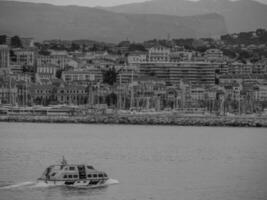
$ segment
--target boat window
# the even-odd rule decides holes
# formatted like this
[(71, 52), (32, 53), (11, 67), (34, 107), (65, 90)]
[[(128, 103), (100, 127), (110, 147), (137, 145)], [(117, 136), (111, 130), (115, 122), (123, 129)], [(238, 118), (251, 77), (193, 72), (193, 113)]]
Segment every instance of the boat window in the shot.
[(98, 176), (102, 178), (103, 176), (103, 174), (99, 174)]
[(91, 178), (93, 176), (90, 174), (88, 174), (88, 178)]
[(78, 175), (73, 175), (74, 178), (78, 178)]
[(55, 172), (51, 174), (51, 176), (55, 176), (57, 174)]
[(104, 177), (107, 177), (107, 175), (108, 174), (104, 173)]
[(70, 175), (67, 177), (71, 178), (74, 176)]
[(97, 178), (97, 174), (93, 174), (93, 177), (96, 178)]
[(80, 181), (77, 181), (77, 183), (80, 183)]
[(93, 170), (94, 169), (93, 166), (87, 166), (87, 168)]
[(75, 171), (75, 167), (69, 167), (70, 172), (71, 171)]
[(65, 174), (63, 178), (65, 179), (68, 178), (67, 174), (66, 176)]
[(87, 181), (83, 181), (83, 183), (87, 183)]
[(54, 166), (53, 169), (56, 170), (60, 170), (60, 166)]

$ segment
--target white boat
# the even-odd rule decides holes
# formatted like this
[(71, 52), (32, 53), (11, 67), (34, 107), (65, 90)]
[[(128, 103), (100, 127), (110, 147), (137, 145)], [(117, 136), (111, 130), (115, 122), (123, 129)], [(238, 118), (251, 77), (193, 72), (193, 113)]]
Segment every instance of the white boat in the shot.
[(49, 166), (38, 180), (39, 183), (42, 183), (53, 186), (66, 186), (71, 187), (86, 188), (90, 188), (101, 187), (106, 186), (106, 183), (108, 179), (108, 175), (104, 172), (96, 170), (93, 166), (90, 165), (68, 164), (64, 157), (61, 163), (62, 164)]

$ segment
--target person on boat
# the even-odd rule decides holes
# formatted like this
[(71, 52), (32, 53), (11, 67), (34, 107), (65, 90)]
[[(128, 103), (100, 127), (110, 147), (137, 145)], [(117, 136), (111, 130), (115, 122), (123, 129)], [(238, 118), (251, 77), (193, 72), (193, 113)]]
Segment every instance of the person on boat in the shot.
[(61, 162), (62, 167), (63, 166), (67, 165), (67, 162), (64, 156), (63, 157), (63, 158)]

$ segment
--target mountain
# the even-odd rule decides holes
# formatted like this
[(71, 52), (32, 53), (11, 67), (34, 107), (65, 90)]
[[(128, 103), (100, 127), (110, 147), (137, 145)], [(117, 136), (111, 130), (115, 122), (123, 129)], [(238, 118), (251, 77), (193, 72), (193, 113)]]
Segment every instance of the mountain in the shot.
[(223, 16), (225, 20), (228, 31), (232, 33), (234, 32), (238, 32), (254, 30), (258, 28), (267, 28), (267, 5), (256, 1), (250, 0), (239, 0), (235, 1), (225, 0), (201, 0), (197, 1), (181, 0), (151, 0), (146, 2), (140, 3), (127, 4), (119, 6), (107, 8), (108, 10), (121, 13), (130, 13), (139, 14), (143, 13), (150, 14), (166, 14), (180, 16), (189, 16), (206, 14), (211, 13), (217, 13)]
[(220, 35), (227, 32), (225, 26), (223, 17), (217, 14), (211, 14), (188, 17), (181, 17), (165, 15), (145, 14), (127, 14), (115, 13), (96, 8), (72, 6), (56, 6), (48, 4), (25, 3), (9, 1), (0, 1), (0, 34), (15, 34), (23, 36), (30, 36), (34, 37), (38, 40), (53, 39), (89, 39), (112, 42), (118, 42), (127, 38), (132, 41), (142, 41), (155, 38), (166, 38), (169, 33), (173, 38), (196, 37), (204, 37)]

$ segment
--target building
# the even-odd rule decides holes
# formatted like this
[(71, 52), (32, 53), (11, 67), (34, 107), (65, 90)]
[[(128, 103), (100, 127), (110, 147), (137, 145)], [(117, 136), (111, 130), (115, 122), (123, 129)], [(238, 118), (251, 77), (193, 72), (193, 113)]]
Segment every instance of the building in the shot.
[(20, 38), (23, 48), (30, 48), (34, 47), (34, 39), (32, 38)]
[(103, 80), (102, 76), (102, 72), (100, 68), (94, 67), (92, 66), (85, 69), (81, 69), (65, 71), (62, 74), (62, 78), (64, 82), (82, 81), (90, 82), (95, 83), (99, 82)]
[(191, 88), (190, 93), (191, 99), (195, 101), (198, 101), (205, 100), (205, 89), (203, 88), (197, 87), (195, 88)]
[(191, 61), (193, 56), (193, 52), (185, 50), (185, 49), (186, 48), (177, 46), (173, 48), (172, 47), (170, 54), (170, 62), (174, 62), (187, 61)]
[(267, 75), (267, 64), (263, 64), (262, 62), (262, 64), (258, 63), (259, 64), (254, 64), (252, 68), (252, 74), (261, 75)]
[(181, 62), (173, 63), (167, 62), (169, 63), (148, 63), (140, 64), (140, 76), (148, 76), (157, 78), (160, 81), (165, 81), (166, 83), (175, 84), (180, 83), (178, 82), (183, 81), (191, 85), (214, 85), (215, 83), (215, 70), (217, 65), (209, 62)]
[(155, 46), (149, 49), (148, 54), (148, 62), (169, 62), (170, 60), (170, 49), (166, 47), (158, 45), (159, 46)]
[(128, 84), (133, 82), (137, 80), (140, 74), (139, 73), (139, 68), (138, 70), (135, 66), (131, 66), (129, 67), (122, 67), (118, 75), (117, 74), (117, 78), (116, 82), (119, 84)]
[(0, 45), (0, 69), (5, 69), (9, 68), (9, 58), (10, 60), (9, 56), (10, 58), (9, 53), (9, 47), (6, 45)]
[(59, 67), (60, 69), (64, 69), (67, 65), (69, 60), (68, 56), (66, 52), (51, 52), (51, 54), (49, 55), (38, 55), (37, 58), (37, 67), (44, 65), (55, 65)]
[(257, 89), (255, 92), (255, 99), (258, 101), (267, 102), (267, 85), (259, 85), (258, 84)]
[(30, 93), (31, 101), (34, 105), (48, 105), (54, 101), (55, 101), (55, 95), (56, 91), (54, 86), (50, 84), (50, 85), (32, 84), (29, 89)]
[(35, 52), (33, 50), (25, 49), (16, 49), (18, 50), (13, 50), (15, 55), (15, 63), (13, 63), (19, 65), (23, 66), (24, 65), (32, 67), (35, 65)]
[(40, 105), (62, 104), (66, 104), (81, 105), (86, 104), (88, 100), (88, 96), (87, 87), (78, 85), (68, 85), (60, 84), (59, 86), (51, 85), (53, 84), (47, 85), (35, 84), (30, 87), (31, 96), (33, 104)]
[(147, 62), (147, 53), (143, 52), (136, 51), (138, 52), (132, 52), (128, 55), (127, 60), (130, 65), (133, 64), (142, 63)]
[(205, 57), (207, 61), (216, 62), (220, 62), (224, 60), (224, 56), (222, 51), (218, 49), (208, 49), (205, 53), (204, 57)]
[(15, 105), (17, 101), (17, 97), (18, 91), (16, 86), (12, 80), (11, 82), (10, 76), (8, 80), (7, 78), (6, 81), (1, 83), (0, 84), (0, 105), (2, 104), (6, 104)]
[(247, 75), (252, 74), (253, 68), (253, 64), (247, 64), (236, 62), (228, 64), (228, 74), (235, 75)]
[(45, 64), (47, 65), (37, 66), (36, 73), (36, 79), (37, 81), (46, 80), (51, 80), (56, 78), (56, 73), (59, 68), (58, 66), (51, 64)]
[(63, 86), (63, 85), (59, 87), (58, 86), (56, 93), (56, 99), (59, 104), (69, 104), (80, 105), (87, 104), (89, 95), (88, 96), (87, 87), (78, 85), (67, 85)]

